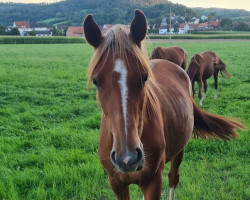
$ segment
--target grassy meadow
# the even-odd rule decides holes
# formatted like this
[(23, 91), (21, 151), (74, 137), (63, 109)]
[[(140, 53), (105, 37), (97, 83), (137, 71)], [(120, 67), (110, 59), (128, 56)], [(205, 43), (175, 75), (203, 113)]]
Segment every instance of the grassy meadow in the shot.
[[(107, 176), (98, 159), (97, 152), (101, 110), (96, 104), (95, 97), (95, 89), (88, 90), (86, 86), (86, 73), (89, 61), (93, 51), (91, 47), (86, 44), (39, 44), (37, 45), (0, 45), (0, 199), (11, 200), (34, 199), (69, 200), (113, 200), (115, 197), (108, 183)], [(208, 111), (226, 116), (241, 118), (247, 126), (249, 130), (239, 132), (240, 138), (230, 142), (205, 140), (191, 140), (185, 149), (184, 159), (180, 168), (180, 182), (176, 190), (176, 199), (183, 200), (245, 200), (250, 199), (250, 160), (249, 156), (250, 144), (250, 41), (212, 42), (150, 43), (147, 48), (150, 52), (155, 46), (164, 46), (179, 45), (185, 48), (189, 54), (189, 58), (196, 53), (206, 50), (214, 50), (228, 66), (228, 71), (234, 76), (226, 80), (219, 76), (218, 100), (214, 98), (213, 78), (209, 80), (208, 85), (207, 98), (204, 102), (203, 108)], [(162, 199), (168, 198), (169, 193), (167, 176), (169, 164), (165, 166)], [(137, 186), (131, 185), (131, 200), (142, 199), (142, 194)], [(196, 92), (196, 103), (198, 101)]]

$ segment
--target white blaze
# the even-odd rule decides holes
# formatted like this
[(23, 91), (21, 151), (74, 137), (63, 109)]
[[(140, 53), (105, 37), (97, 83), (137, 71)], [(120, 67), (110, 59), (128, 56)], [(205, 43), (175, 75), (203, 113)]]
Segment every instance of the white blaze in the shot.
[(125, 131), (126, 137), (127, 135), (127, 102), (128, 96), (127, 79), (127, 71), (126, 67), (124, 63), (121, 59), (117, 59), (115, 62), (115, 64), (114, 71), (120, 74), (120, 78), (118, 82), (121, 90), (121, 96), (122, 106), (124, 121)]

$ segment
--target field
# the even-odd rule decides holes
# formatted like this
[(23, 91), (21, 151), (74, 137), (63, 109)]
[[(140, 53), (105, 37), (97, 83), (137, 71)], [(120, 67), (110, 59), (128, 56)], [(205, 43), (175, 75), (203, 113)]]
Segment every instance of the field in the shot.
[[(96, 105), (94, 89), (88, 90), (86, 86), (86, 72), (92, 52), (92, 48), (86, 44), (41, 44), (37, 45), (0, 45), (0, 199), (12, 200), (31, 199), (42, 199), (61, 200), (65, 199), (78, 200), (111, 200), (115, 198), (108, 184), (107, 176), (98, 159), (97, 152), (101, 109)], [(240, 138), (230, 142), (204, 140), (191, 140), (185, 149), (184, 159), (180, 168), (180, 182), (176, 190), (176, 199), (185, 200), (245, 200), (250, 199), (250, 170), (249, 166), (250, 134), (250, 45), (250, 41), (212, 42), (182, 42), (177, 44), (187, 49), (190, 57), (196, 53), (206, 50), (214, 50), (228, 66), (228, 71), (234, 76), (226, 81), (219, 76), (218, 100), (213, 99), (213, 79), (209, 79), (207, 97), (202, 108), (208, 111), (226, 116), (241, 118), (247, 126), (249, 130), (239, 132)], [(164, 171), (164, 181), (162, 191), (162, 199), (167, 199), (169, 194), (167, 178), (169, 164), (167, 164)], [(142, 194), (137, 186), (131, 185), (131, 200), (142, 199)], [(173, 43), (150, 43), (148, 47), (149, 52), (156, 46), (164, 46), (177, 45)]]

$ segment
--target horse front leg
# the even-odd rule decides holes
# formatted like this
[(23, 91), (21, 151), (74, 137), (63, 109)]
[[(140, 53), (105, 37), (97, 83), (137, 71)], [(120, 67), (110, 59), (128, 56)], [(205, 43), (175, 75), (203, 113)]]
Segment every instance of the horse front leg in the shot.
[(177, 156), (175, 157), (171, 160), (171, 165), (170, 170), (168, 174), (169, 179), (170, 195), (169, 193), (170, 198), (168, 199), (173, 200), (174, 200), (175, 194), (175, 189), (179, 181), (179, 167), (182, 161), (183, 155), (184, 154), (184, 150), (182, 150), (179, 154), (175, 155)]
[(194, 86), (195, 82), (193, 80), (192, 83), (192, 91), (193, 95), (192, 93), (194, 99), (195, 89), (194, 91)]
[(128, 200), (130, 199), (129, 190), (129, 186), (127, 185), (121, 185), (117, 183), (114, 179), (109, 176), (109, 179), (110, 185), (112, 189), (116, 196), (117, 200)]
[(201, 92), (202, 88), (202, 80), (201, 78), (198, 82), (199, 90), (198, 96), (200, 101), (200, 105), (202, 105), (202, 96)]
[(155, 175), (146, 183), (145, 182), (142, 186), (141, 184), (140, 187), (143, 192), (143, 200), (160, 200), (162, 184), (162, 176), (163, 170), (164, 168), (160, 169), (159, 169)]

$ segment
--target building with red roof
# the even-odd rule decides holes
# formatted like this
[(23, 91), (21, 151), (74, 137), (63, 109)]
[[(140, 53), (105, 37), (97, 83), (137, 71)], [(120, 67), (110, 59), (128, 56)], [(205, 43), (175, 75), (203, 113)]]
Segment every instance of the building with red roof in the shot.
[(83, 37), (83, 27), (75, 27), (71, 26), (69, 27), (68, 28), (66, 33), (66, 37)]

